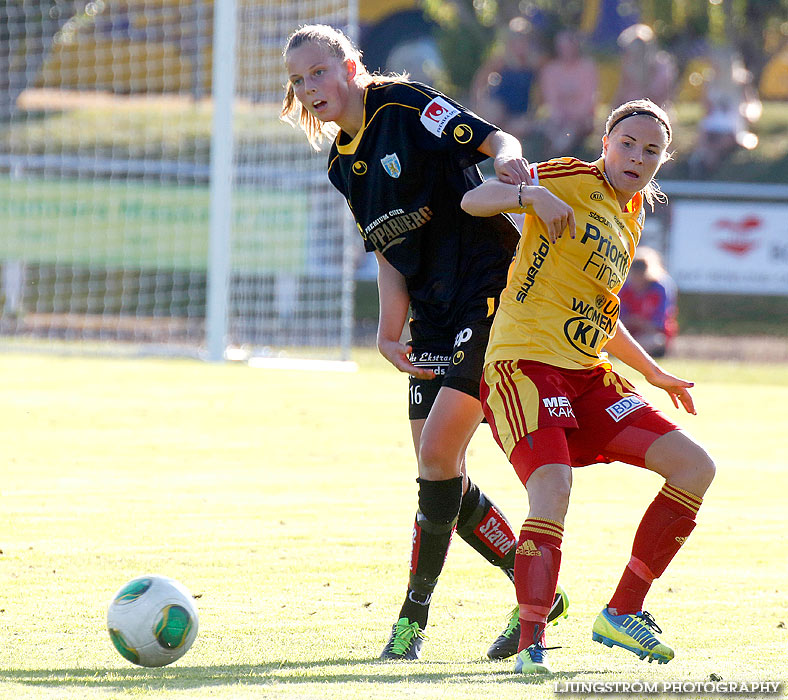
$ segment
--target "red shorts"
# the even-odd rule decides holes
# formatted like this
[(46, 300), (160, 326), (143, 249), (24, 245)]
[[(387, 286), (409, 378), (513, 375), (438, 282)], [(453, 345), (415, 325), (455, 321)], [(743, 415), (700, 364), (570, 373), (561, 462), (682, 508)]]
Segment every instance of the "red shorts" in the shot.
[[(538, 362), (522, 361), (499, 361), (486, 364), (481, 389), (482, 407), (496, 440), (516, 467), (521, 479), (543, 464), (555, 463), (579, 466), (602, 462), (622, 461), (644, 467), (645, 451), (657, 437), (677, 429), (676, 425), (639, 395), (632, 384), (612, 370), (609, 364), (578, 370), (564, 369)], [(623, 445), (619, 439), (613, 448), (609, 444), (629, 426), (637, 427), (639, 431), (627, 431), (631, 438)]]

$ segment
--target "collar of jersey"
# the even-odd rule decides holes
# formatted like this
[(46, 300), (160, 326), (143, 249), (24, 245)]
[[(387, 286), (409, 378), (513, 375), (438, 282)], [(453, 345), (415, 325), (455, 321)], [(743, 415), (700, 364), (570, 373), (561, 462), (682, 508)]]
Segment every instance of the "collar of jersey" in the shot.
[(353, 139), (348, 144), (340, 144), (340, 138), (344, 132), (340, 131), (336, 138), (336, 147), (339, 154), (344, 155), (353, 155), (356, 151), (364, 132), (366, 125), (366, 115), (367, 117), (366, 105), (368, 90), (364, 90), (364, 114), (361, 127)]
[[(642, 206), (643, 200), (642, 192), (636, 192), (630, 200), (622, 210), (623, 213), (634, 216), (638, 214)], [(592, 163), (602, 174), (609, 188), (613, 191), (615, 197), (615, 190), (609, 180), (604, 168), (604, 157), (602, 157)]]

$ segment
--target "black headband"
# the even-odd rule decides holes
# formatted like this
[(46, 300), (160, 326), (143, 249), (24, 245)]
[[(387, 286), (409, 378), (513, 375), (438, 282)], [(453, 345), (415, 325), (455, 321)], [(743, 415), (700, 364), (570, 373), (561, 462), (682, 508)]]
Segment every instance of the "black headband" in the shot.
[(667, 123), (659, 116), (653, 112), (648, 110), (635, 110), (625, 114), (614, 121), (607, 130), (607, 134), (609, 135), (615, 126), (620, 122), (630, 117), (637, 116), (650, 116), (656, 120), (665, 127), (668, 137), (671, 138), (671, 130)]

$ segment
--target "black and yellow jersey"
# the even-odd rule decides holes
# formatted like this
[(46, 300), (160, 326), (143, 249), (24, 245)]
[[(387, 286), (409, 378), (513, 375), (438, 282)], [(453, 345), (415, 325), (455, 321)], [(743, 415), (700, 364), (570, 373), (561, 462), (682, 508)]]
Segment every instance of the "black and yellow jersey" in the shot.
[(416, 82), (394, 81), (371, 85), (365, 90), (363, 127), (353, 139), (341, 131), (331, 149), (328, 166), (329, 181), (346, 197), (368, 251), (378, 251), (405, 277), (414, 317), (442, 326), (451, 324), (456, 316), (478, 300), (496, 299), (506, 282), (506, 273), (519, 237), (517, 229), (507, 215), (484, 218), (471, 217), (459, 206), (464, 193), (483, 181), (476, 165), (486, 157), (476, 149), (496, 128), (432, 88)]

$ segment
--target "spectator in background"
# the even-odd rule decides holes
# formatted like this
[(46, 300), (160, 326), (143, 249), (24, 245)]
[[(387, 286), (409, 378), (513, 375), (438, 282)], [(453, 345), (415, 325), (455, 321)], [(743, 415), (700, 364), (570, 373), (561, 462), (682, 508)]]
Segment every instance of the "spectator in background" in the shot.
[(659, 49), (654, 31), (646, 24), (635, 24), (622, 31), (618, 38), (618, 45), (622, 50), (619, 83), (613, 100), (613, 104), (621, 104), (631, 100), (647, 98), (667, 111), (671, 111), (677, 78), (677, 69), (673, 57), (665, 51)]
[(677, 334), (676, 307), (676, 291), (675, 284), (663, 266), (660, 254), (655, 249), (642, 246), (637, 248), (627, 280), (619, 293), (620, 305), (620, 319), (633, 337), (652, 357), (659, 358), (665, 356), (672, 338)]
[(428, 83), (440, 82), (444, 77), (444, 64), (436, 43), (431, 37), (419, 37), (413, 40), (401, 43), (394, 47), (387, 57), (386, 66), (386, 72), (408, 74), (410, 80)]
[(708, 80), (704, 84), (705, 90), (703, 100), (706, 114), (699, 124), (696, 147), (689, 159), (690, 174), (694, 177), (702, 177), (713, 172), (735, 151), (740, 147), (750, 150), (757, 146), (758, 138), (749, 128), (761, 117), (762, 107), (752, 83), (752, 75), (744, 66), (738, 54), (732, 47), (724, 46), (713, 50), (711, 56), (711, 67)]
[[(367, 67), (370, 72), (383, 72), (389, 69), (392, 54), (400, 44), (431, 40), (433, 31), (433, 25), (420, 8), (404, 9), (395, 3), (390, 9), (378, 9), (378, 16), (375, 21), (361, 23), (359, 44)], [(404, 67), (394, 67), (397, 72), (405, 71)]]
[(762, 72), (759, 86), (761, 98), (765, 100), (788, 100), (788, 37), (782, 40), (782, 46), (772, 55), (768, 59)]
[(480, 116), (521, 140), (530, 133), (533, 125), (532, 90), (545, 55), (540, 35), (524, 17), (515, 17), (510, 21), (502, 48), (494, 52), (475, 74), (472, 86), (472, 102), (474, 109)]
[(573, 155), (593, 130), (597, 102), (598, 70), (593, 60), (582, 53), (579, 34), (570, 30), (563, 30), (556, 35), (554, 57), (543, 66), (539, 74), (539, 85), (542, 98), (547, 114), (543, 127), (548, 151)]

